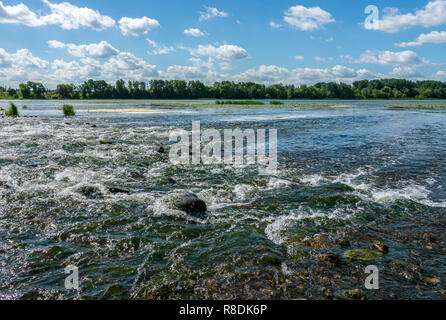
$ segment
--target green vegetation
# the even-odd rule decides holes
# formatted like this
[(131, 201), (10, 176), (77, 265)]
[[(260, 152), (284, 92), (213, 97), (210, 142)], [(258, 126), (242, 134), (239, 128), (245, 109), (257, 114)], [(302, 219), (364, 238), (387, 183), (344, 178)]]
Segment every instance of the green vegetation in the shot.
[(417, 103), (397, 103), (399, 104), (395, 104), (391, 105), (391, 108), (398, 109), (429, 109), (446, 109), (446, 104), (441, 104), (425, 103), (421, 104)]
[[(251, 82), (234, 83), (230, 81), (216, 82), (210, 87), (199, 81), (165, 80), (152, 80), (147, 84), (141, 81), (125, 81), (120, 79), (113, 85), (103, 80), (95, 80), (91, 79), (78, 86), (73, 84), (58, 84), (55, 90), (49, 90), (40, 83), (33, 82), (21, 83), (17, 89), (13, 88), (0, 87), (0, 98), (7, 99), (138, 99), (189, 99), (236, 100), (260, 100), (267, 99), (274, 100), (297, 99), (446, 99), (446, 82), (434, 81), (412, 81), (401, 79), (362, 80), (353, 82), (351, 85), (343, 83), (317, 83), (311, 86), (305, 85), (296, 86), (292, 85), (275, 84), (268, 86)], [(273, 105), (281, 103), (277, 102), (270, 103)]]
[(14, 103), (10, 103), (10, 106), (8, 110), (6, 110), (5, 114), (6, 116), (17, 117), (19, 116), (18, 108), (17, 107)]
[(64, 104), (62, 108), (64, 115), (64, 116), (68, 117), (69, 116), (75, 116), (75, 114), (74, 107), (71, 105), (65, 104), (65, 106)]
[(278, 101), (270, 101), (270, 105), (282, 105), (285, 103)]
[(263, 102), (253, 101), (216, 101), (216, 104), (219, 105), (264, 105), (264, 103)]

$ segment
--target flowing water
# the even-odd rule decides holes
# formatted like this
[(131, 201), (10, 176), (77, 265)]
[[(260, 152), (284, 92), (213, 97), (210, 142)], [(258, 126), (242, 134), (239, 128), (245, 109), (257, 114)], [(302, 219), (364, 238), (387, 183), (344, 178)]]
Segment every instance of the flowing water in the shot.
[[(61, 117), (60, 103), (49, 101), (26, 101), (27, 109), (20, 109), (22, 118), (0, 118), (0, 299), (315, 299), (340, 298), (343, 290), (359, 288), (368, 299), (446, 299), (446, 277), (446, 110), (394, 109), (385, 102), (369, 102), (341, 108), (238, 107), (170, 106), (161, 104), (96, 102), (74, 104), (78, 115), (70, 119)], [(202, 165), (175, 166), (169, 162), (168, 154), (155, 152), (159, 143), (169, 148), (169, 133), (176, 128), (191, 129), (191, 121), (200, 120), (202, 128), (231, 129), (278, 129), (278, 169), (276, 175), (260, 175), (256, 166)], [(180, 195), (193, 192), (208, 204), (207, 216), (194, 217), (176, 209), (173, 203)], [(369, 261), (347, 259), (344, 254), (347, 250), (362, 249), (378, 252), (370, 244), (380, 240), (390, 248), (389, 252)], [(71, 265), (79, 267), (80, 291), (66, 290), (64, 267)], [(366, 265), (376, 265), (379, 270), (379, 290), (365, 290), (364, 285)], [(152, 112), (110, 113), (104, 109), (136, 108)], [(324, 257), (327, 253), (339, 258), (330, 264)], [(99, 144), (101, 139), (109, 140), (113, 144)], [(354, 104), (339, 101), (332, 104)]]

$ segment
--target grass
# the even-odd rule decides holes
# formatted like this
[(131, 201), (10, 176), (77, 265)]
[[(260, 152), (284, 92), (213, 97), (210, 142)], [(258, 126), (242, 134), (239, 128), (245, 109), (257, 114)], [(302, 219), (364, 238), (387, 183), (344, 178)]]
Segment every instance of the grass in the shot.
[(62, 109), (65, 117), (71, 116), (75, 116), (75, 114), (74, 107), (71, 105), (66, 104), (64, 105), (63, 105)]
[(252, 100), (246, 101), (233, 101), (227, 100), (229, 101), (216, 101), (216, 104), (219, 105), (264, 105), (264, 103), (263, 102), (253, 101)]
[(270, 101), (270, 105), (283, 105), (284, 103), (280, 101)]
[(5, 114), (6, 116), (17, 117), (19, 116), (18, 108), (14, 103), (10, 103), (10, 106), (8, 110), (6, 110)]
[(398, 103), (400, 104), (395, 104), (391, 105), (391, 108), (400, 109), (432, 109), (430, 110), (437, 109), (446, 109), (446, 104), (426, 103), (421, 104), (413, 103)]

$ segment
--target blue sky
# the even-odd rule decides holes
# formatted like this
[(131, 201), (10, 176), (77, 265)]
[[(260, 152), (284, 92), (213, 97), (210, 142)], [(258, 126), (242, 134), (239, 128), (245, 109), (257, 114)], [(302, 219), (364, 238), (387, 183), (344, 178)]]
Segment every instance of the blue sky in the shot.
[[(446, 0), (422, 1), (365, 1), (359, 0), (337, 1), (328, 0), (308, 1), (255, 1), (251, 0), (235, 1), (134, 0), (128, 1), (94, 0), (0, 0), (0, 32), (2, 39), (0, 46), (0, 85), (15, 86), (21, 82), (29, 80), (42, 82), (50, 87), (62, 82), (80, 83), (90, 78), (113, 82), (120, 78), (133, 80), (170, 79), (201, 80), (208, 83), (225, 80), (273, 83), (310, 84), (321, 81), (351, 82), (356, 80), (392, 77), (414, 79), (432, 79), (446, 81), (445, 49), (446, 45)], [(364, 24), (368, 15), (364, 12), (366, 7), (375, 4), (378, 14), (368, 24)]]

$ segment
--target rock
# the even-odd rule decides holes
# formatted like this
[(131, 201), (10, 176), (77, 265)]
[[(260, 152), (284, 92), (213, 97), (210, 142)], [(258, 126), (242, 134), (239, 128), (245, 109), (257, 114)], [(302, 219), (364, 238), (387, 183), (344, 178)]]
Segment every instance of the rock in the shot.
[(110, 193), (116, 194), (121, 193), (128, 194), (132, 193), (128, 190), (122, 189), (118, 187), (109, 187), (107, 188)]
[(159, 153), (164, 154), (165, 153), (165, 149), (162, 145), (158, 147), (156, 151)]
[(340, 258), (339, 255), (335, 254), (324, 254), (319, 257), (320, 260), (330, 264), (338, 264), (340, 262)]
[(442, 283), (441, 282), (441, 280), (437, 278), (426, 278), (424, 279), (425, 281), (426, 282), (434, 285)]
[(357, 260), (366, 262), (369, 261), (377, 260), (383, 257), (383, 254), (380, 252), (373, 251), (362, 249), (356, 249), (354, 250), (349, 250), (345, 252), (344, 253), (344, 257), (351, 260)]
[(375, 241), (372, 245), (372, 247), (381, 252), (385, 254), (387, 254), (389, 251), (389, 247), (380, 241)]
[(338, 244), (342, 247), (346, 248), (351, 246), (351, 244), (349, 240), (345, 238), (340, 239), (338, 240)]
[(107, 145), (113, 144), (111, 141), (103, 139), (99, 140), (99, 143), (105, 145), (106, 145), (109, 144)]
[(97, 125), (95, 124), (93, 124), (89, 127), (93, 128), (97, 128)]
[(138, 178), (142, 176), (139, 172), (135, 171), (131, 171), (130, 173), (130, 177), (134, 178)]
[(357, 300), (364, 300), (366, 299), (364, 293), (359, 289), (353, 289), (351, 290), (346, 290), (342, 291), (339, 293), (341, 297), (348, 299)]
[(205, 202), (197, 197), (197, 196), (193, 194), (189, 194), (176, 202), (175, 205), (178, 209), (192, 215), (199, 214), (204, 214), (207, 210), (207, 206)]
[(84, 186), (80, 188), (77, 191), (89, 199), (96, 199), (102, 197), (102, 195), (100, 191), (97, 187), (88, 186)]

